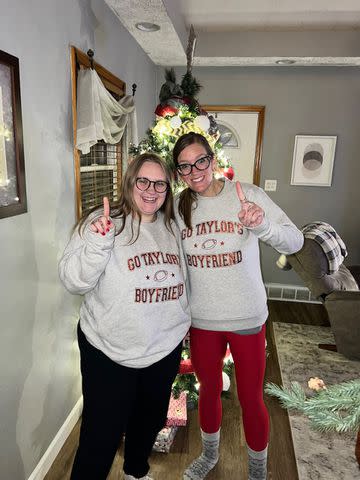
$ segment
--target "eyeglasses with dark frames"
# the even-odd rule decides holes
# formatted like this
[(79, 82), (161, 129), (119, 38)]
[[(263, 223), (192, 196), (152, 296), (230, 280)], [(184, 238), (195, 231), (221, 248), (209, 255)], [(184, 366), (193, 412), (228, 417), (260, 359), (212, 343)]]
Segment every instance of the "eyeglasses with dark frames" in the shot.
[(186, 176), (192, 173), (192, 171), (194, 167), (198, 170), (202, 171), (207, 169), (209, 166), (213, 157), (214, 156), (209, 154), (204, 156), (200, 158), (193, 164), (184, 163), (178, 164), (176, 168), (178, 172), (181, 176)]
[(141, 191), (145, 191), (149, 189), (151, 184), (155, 185), (154, 186), (154, 190), (158, 193), (165, 193), (169, 187), (169, 183), (165, 181), (160, 180), (154, 181), (152, 181), (145, 177), (139, 177), (137, 178), (136, 179), (136, 187)]

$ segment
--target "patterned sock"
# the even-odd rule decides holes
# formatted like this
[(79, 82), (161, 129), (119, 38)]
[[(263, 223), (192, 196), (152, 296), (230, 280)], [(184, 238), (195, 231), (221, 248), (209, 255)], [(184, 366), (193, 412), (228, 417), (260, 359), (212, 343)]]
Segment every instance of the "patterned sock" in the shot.
[(207, 475), (215, 466), (218, 460), (219, 456), (220, 428), (217, 432), (209, 434), (205, 432), (201, 431), (201, 433), (203, 448), (202, 454), (196, 459), (192, 462), (190, 466), (186, 469), (184, 473), (183, 480), (203, 480)]
[(267, 472), (267, 447), (261, 451), (255, 451), (248, 447), (248, 480), (266, 480)]

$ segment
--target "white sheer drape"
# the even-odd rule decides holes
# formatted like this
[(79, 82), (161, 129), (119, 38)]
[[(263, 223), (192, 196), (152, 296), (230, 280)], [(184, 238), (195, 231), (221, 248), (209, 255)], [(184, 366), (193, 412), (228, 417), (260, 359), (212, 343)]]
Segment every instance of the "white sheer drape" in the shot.
[(133, 96), (125, 96), (118, 101), (112, 97), (112, 96), (104, 86), (95, 70), (91, 69), (81, 69), (78, 74), (77, 117), (77, 140), (76, 147), (84, 154), (89, 153), (91, 147), (100, 140), (110, 144), (117, 144), (121, 140), (126, 128), (126, 134), (124, 138), (126, 151), (129, 143), (138, 144), (138, 139), (135, 104)]

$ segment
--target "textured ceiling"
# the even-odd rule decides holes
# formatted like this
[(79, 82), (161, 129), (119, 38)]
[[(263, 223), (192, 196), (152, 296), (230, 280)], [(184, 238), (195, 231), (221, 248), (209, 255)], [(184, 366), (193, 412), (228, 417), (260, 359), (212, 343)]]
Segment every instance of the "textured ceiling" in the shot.
[[(193, 65), (205, 66), (274, 66), (279, 59), (294, 59), (294, 66), (326, 66), (330, 65), (349, 66), (360, 66), (360, 0), (316, 0), (302, 0), (301, 4), (296, 0), (228, 0), (221, 2), (213, 0), (105, 0), (119, 20), (132, 35), (155, 64), (165, 66), (175, 66), (186, 65), (185, 49), (189, 27), (193, 23), (197, 37), (197, 43)], [(158, 24), (161, 29), (156, 32), (143, 32), (134, 27), (137, 22), (149, 22)]]
[(360, 0), (301, 0), (244, 0), (226, 0), (222, 2), (218, 0), (178, 0), (180, 12), (184, 19), (186, 25), (195, 24), (197, 31), (255, 30), (299, 30), (359, 28), (360, 22)]

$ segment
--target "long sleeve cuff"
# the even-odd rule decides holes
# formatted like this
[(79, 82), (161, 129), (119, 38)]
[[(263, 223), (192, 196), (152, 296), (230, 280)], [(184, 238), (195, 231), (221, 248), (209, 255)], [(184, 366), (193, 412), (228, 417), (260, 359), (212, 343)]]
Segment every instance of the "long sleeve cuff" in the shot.
[(246, 227), (244, 228), (248, 228), (248, 230), (254, 233), (257, 237), (261, 238), (261, 236), (267, 233), (270, 229), (270, 222), (269, 220), (265, 215), (261, 224), (255, 227), (250, 228)]

